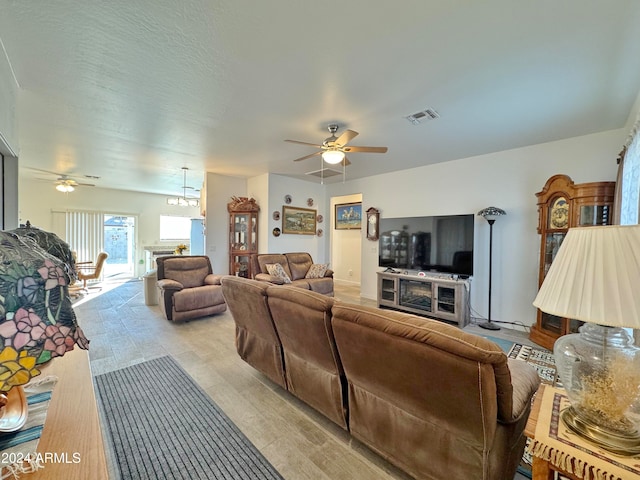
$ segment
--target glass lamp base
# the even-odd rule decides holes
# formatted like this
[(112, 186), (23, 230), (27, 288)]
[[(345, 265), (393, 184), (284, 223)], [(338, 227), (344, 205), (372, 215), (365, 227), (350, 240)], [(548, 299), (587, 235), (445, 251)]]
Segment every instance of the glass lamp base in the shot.
[(572, 407), (568, 407), (561, 412), (561, 418), (564, 423), (572, 432), (606, 450), (619, 455), (630, 456), (636, 455), (640, 453), (640, 432), (636, 431), (628, 434), (623, 434), (609, 430), (605, 427), (598, 425), (581, 415)]

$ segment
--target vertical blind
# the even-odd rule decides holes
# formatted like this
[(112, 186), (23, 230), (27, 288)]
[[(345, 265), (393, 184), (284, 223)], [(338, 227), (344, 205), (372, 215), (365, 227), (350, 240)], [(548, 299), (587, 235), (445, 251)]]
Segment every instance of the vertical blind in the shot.
[(104, 248), (104, 214), (99, 212), (85, 211), (65, 211), (65, 240), (70, 246), (71, 250), (76, 252), (77, 256), (77, 261), (81, 262), (90, 261), (95, 261), (98, 255)]
[(616, 193), (614, 219), (614, 224), (636, 224), (640, 223), (640, 112), (621, 153), (616, 186)]

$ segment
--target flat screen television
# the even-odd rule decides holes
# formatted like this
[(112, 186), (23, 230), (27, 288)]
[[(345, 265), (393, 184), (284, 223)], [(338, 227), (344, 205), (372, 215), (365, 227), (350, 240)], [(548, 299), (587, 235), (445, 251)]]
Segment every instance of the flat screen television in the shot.
[(379, 266), (395, 269), (456, 274), (464, 277), (473, 275), (474, 223), (474, 214), (430, 216), (393, 218), (380, 218), (379, 255)]

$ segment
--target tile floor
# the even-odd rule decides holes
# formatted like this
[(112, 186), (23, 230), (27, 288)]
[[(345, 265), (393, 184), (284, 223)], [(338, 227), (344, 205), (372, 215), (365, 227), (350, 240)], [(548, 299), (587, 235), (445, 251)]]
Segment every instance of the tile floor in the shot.
[[(241, 360), (235, 352), (233, 320), (228, 313), (177, 324), (164, 319), (158, 306), (146, 306), (142, 280), (124, 283), (105, 284), (102, 291), (90, 294), (74, 303), (80, 324), (91, 342), (90, 357), (93, 374), (97, 375), (163, 355), (172, 355), (212, 398), (286, 479), (297, 480), (360, 480), (409, 480), (408, 476), (373, 453), (338, 427), (274, 384)], [(358, 287), (336, 283), (336, 297), (341, 300), (374, 305), (375, 301), (360, 298)], [(503, 329), (490, 335), (527, 343), (526, 333)], [(485, 330), (471, 324), (467, 329), (475, 333), (486, 334)], [(176, 401), (180, 401), (179, 392), (171, 392)], [(514, 480), (526, 479), (518, 473)], [(115, 471), (111, 468), (112, 478), (117, 479)]]

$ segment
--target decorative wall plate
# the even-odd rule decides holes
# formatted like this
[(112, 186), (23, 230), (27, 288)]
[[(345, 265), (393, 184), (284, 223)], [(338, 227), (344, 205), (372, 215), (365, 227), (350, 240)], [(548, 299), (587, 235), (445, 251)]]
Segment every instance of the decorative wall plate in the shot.
[(280, 212), (278, 211), (274, 211), (272, 217), (274, 218), (272, 219), (276, 221), (280, 220)]
[(318, 214), (316, 218), (316, 219), (318, 223), (322, 223), (323, 221), (323, 216), (320, 214)]
[(290, 204), (292, 202), (292, 198), (291, 195), (287, 195), (289, 194), (285, 195), (284, 200), (286, 204)]
[(275, 227), (272, 232), (273, 236), (278, 237), (279, 237), (281, 233), (281, 229), (277, 227)]
[(312, 198), (308, 198), (307, 200), (307, 204), (310, 208), (311, 207), (314, 205), (314, 200)]
[(318, 229), (317, 231), (317, 235), (318, 237), (322, 237), (323, 233), (323, 230), (322, 229)]

